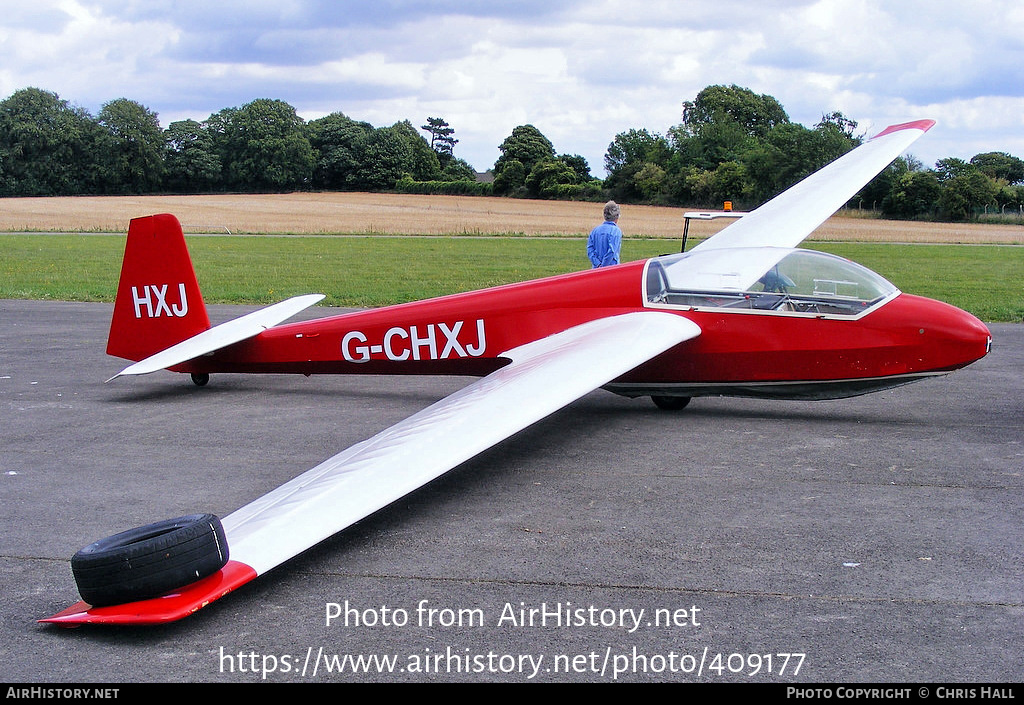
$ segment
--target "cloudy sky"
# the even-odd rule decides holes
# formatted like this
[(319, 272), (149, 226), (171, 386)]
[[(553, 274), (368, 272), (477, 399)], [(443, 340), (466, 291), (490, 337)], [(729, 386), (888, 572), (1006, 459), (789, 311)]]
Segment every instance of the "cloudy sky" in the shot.
[(1000, 150), (1024, 158), (1024, 4), (1018, 0), (455, 0), (37, 0), (30, 2), (3, 0), (0, 15), (0, 98), (29, 86), (45, 89), (95, 114), (106, 101), (129, 97), (159, 114), (162, 126), (183, 118), (204, 119), (214, 112), (259, 98), (284, 99), (307, 121), (335, 111), (380, 127), (408, 119), (418, 128), (429, 117), (444, 117), (456, 131), (456, 154), (482, 171), (494, 165), (500, 143), (517, 125), (533, 124), (553, 142), (557, 152), (586, 156), (594, 174), (602, 177), (604, 152), (617, 133), (641, 128), (660, 133), (681, 122), (682, 103), (710, 84), (734, 84), (778, 98), (792, 120), (811, 127), (827, 112), (841, 111), (870, 135), (888, 124), (925, 117), (940, 123), (911, 149), (929, 167), (938, 159)]

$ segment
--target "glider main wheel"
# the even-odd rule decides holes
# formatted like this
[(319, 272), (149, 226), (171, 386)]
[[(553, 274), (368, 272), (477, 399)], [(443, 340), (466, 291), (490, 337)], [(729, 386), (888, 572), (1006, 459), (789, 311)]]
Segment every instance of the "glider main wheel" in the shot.
[(191, 373), (191, 379), (194, 384), (201, 387), (206, 385), (209, 382), (210, 376), (208, 373)]
[(691, 402), (691, 397), (679, 396), (652, 396), (651, 398), (655, 405), (662, 410), (677, 411), (686, 407)]
[(97, 541), (79, 550), (71, 560), (72, 571), (82, 599), (93, 606), (112, 605), (152, 598), (194, 582), (218, 571), (228, 562), (228, 551), (224, 530), (218, 517), (211, 514), (194, 514), (167, 520), (128, 530)]

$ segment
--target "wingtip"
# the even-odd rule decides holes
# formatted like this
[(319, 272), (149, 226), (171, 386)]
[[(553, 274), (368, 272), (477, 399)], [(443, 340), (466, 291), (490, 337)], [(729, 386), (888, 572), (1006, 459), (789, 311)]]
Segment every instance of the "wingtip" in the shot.
[(926, 132), (936, 124), (936, 121), (931, 119), (922, 119), (903, 123), (890, 125), (871, 139), (876, 139), (886, 135), (905, 130), (916, 129), (922, 132)]
[(38, 623), (53, 624), (59, 627), (72, 628), (89, 624), (128, 625), (156, 625), (176, 621), (191, 615), (259, 576), (253, 567), (233, 559), (217, 572), (191, 584), (157, 597), (128, 603), (98, 607), (80, 601), (51, 616), (38, 619)]

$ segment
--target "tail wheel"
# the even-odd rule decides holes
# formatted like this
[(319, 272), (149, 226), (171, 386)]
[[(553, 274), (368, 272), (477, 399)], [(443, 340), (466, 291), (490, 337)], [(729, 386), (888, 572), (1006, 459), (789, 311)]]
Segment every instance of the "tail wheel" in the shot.
[(194, 514), (134, 528), (97, 541), (83, 548), (72, 557), (71, 566), (82, 599), (93, 606), (112, 605), (152, 598), (192, 583), (217, 572), (228, 562), (228, 551), (224, 530), (218, 517), (211, 514)]
[(655, 405), (662, 410), (677, 411), (686, 407), (691, 402), (691, 397), (679, 396), (652, 396), (651, 398)]
[(209, 381), (210, 375), (206, 373), (192, 373), (191, 378), (192, 382), (197, 386), (201, 387), (206, 385)]

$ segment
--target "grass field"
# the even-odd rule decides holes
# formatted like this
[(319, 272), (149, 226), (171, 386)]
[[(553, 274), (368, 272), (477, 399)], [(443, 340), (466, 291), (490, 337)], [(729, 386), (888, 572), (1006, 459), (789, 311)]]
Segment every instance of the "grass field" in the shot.
[[(0, 298), (111, 301), (116, 287), (128, 218), (155, 212), (175, 212), (191, 232), (222, 233), (219, 237), (192, 235), (187, 239), (207, 302), (270, 303), (295, 294), (318, 292), (328, 294), (327, 305), (378, 306), (589, 268), (582, 240), (601, 212), (598, 204), (480, 198), (343, 194), (295, 194), (282, 196), (239, 196), (41, 199), (0, 200), (0, 231), (33, 231), (29, 234), (0, 234)], [(833, 218), (806, 244), (862, 263), (892, 280), (900, 289), (954, 303), (988, 321), (1021, 321), (1024, 313), (1024, 247), (1013, 246), (1024, 239), (1024, 226), (955, 226), (892, 222), (846, 216)], [(626, 206), (621, 224), (628, 234), (622, 250), (625, 261), (678, 251), (683, 209)], [(703, 238), (715, 230), (696, 223), (690, 235)], [(269, 233), (286, 233), (308, 237), (276, 237)]]

